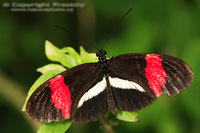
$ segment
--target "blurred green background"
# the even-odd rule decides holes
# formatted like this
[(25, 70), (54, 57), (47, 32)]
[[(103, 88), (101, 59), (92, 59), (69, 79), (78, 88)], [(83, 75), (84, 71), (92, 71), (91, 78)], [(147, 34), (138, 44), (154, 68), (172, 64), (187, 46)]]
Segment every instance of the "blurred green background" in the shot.
[[(124, 1), (120, 0), (111, 0), (107, 1), (97, 0), (86, 0), (72, 1), (68, 0), (62, 1), (57, 1), (61, 3), (73, 2), (86, 3), (86, 8), (74, 8), (74, 12), (11, 12), (11, 6), (5, 7), (5, 2), (11, 3), (15, 1), (6, 0), (8, 1), (1, 1), (0, 14), (0, 131), (3, 133), (27, 133), (36, 132), (39, 123), (29, 120), (21, 109), (26, 97), (27, 92), (31, 86), (40, 75), (36, 70), (39, 67), (43, 66), (49, 62), (45, 56), (44, 49), (44, 41), (48, 40), (60, 48), (70, 46), (78, 51), (81, 44), (87, 51), (96, 53), (95, 49), (83, 41), (64, 31), (54, 27), (54, 25), (58, 25), (76, 33), (99, 48), (102, 47), (108, 37), (109, 40), (104, 49), (108, 52), (108, 57), (126, 53), (159, 53), (168, 54), (179, 58), (190, 64), (194, 71), (194, 80), (191, 86), (179, 95), (170, 97), (163, 95), (151, 106), (139, 111), (139, 116), (140, 122), (133, 123), (120, 121), (117, 121), (118, 125), (113, 127), (115, 133), (130, 133), (134, 132), (147, 133), (200, 133), (200, 69), (200, 0), (128, 0)], [(81, 124), (73, 123), (67, 132), (69, 133), (76, 132), (87, 133), (91, 132), (100, 133), (104, 132), (99, 122)], [(133, 5), (134, 9), (124, 20), (109, 39), (110, 33), (122, 17)], [(49, 2), (50, 4), (56, 1), (49, 1), (45, 0), (41, 2)], [(21, 3), (28, 1), (22, 0), (16, 2)], [(35, 2), (36, 1), (31, 0), (27, 3)]]

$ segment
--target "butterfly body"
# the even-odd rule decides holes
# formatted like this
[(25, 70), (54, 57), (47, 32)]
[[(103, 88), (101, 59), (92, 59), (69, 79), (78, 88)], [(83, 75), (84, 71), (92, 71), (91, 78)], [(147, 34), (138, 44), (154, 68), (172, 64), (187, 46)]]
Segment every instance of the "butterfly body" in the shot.
[(42, 84), (32, 95), (28, 101), (26, 109), (27, 115), (31, 118), (40, 122), (50, 122), (55, 121), (55, 122), (67, 119), (77, 122), (85, 122), (96, 121), (100, 117), (104, 117), (109, 109), (114, 115), (116, 107), (124, 111), (137, 111), (151, 105), (163, 92), (169, 96), (177, 94), (184, 90), (192, 83), (193, 77), (193, 72), (189, 65), (177, 58), (171, 56), (159, 54), (149, 54), (141, 53), (120, 55), (110, 59), (106, 59), (106, 52), (102, 50), (99, 50), (96, 55), (99, 60), (97, 63), (88, 63), (76, 66), (61, 73)]

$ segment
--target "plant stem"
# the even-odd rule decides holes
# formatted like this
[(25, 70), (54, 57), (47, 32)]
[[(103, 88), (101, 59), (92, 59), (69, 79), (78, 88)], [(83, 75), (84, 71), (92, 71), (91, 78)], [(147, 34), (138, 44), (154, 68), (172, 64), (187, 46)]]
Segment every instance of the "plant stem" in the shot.
[(106, 133), (114, 133), (113, 126), (119, 125), (118, 124), (118, 122), (113, 122), (115, 121), (109, 122), (106, 117), (102, 118), (100, 118), (100, 121), (102, 125), (105, 132)]
[[(4, 99), (9, 102), (8, 106), (12, 105), (17, 111), (19, 111), (25, 119), (32, 127), (32, 129), (36, 132), (40, 124), (36, 122), (31, 120), (26, 116), (25, 112), (22, 112), (21, 110), (26, 98), (26, 96), (25, 92), (21, 91), (23, 90), (21, 86), (17, 83), (11, 79), (5, 74), (0, 70), (0, 94), (4, 97), (2, 98), (6, 98)], [(5, 105), (7, 105), (6, 103)]]

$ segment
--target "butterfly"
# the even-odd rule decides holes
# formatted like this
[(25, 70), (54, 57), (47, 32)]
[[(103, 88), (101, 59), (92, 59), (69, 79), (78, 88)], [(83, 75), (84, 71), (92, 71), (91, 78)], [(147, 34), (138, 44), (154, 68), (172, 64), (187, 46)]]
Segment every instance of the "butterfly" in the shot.
[[(79, 65), (69, 69), (51, 78), (38, 87), (32, 94), (28, 100), (26, 107), (26, 112), (29, 117), (34, 120), (47, 123), (54, 122), (58, 122), (66, 119), (70, 119), (75, 122), (84, 122), (97, 121), (99, 117), (104, 117), (109, 109), (114, 115), (116, 107), (123, 111), (128, 111), (132, 112), (140, 110), (150, 105), (163, 93), (169, 96), (175, 95), (186, 89), (193, 81), (193, 72), (190, 66), (180, 59), (168, 55), (158, 54), (137, 53), (125, 54), (107, 59), (106, 56), (106, 51), (97, 49), (96, 47), (88, 42), (91, 45), (99, 51), (96, 54), (99, 61), (95, 63), (88, 63)], [(123, 17), (118, 24), (122, 21), (122, 19), (134, 8), (131, 8)], [(76, 35), (78, 37), (86, 42), (87, 41)], [(69, 31), (68, 32), (75, 34)]]
[(28, 101), (26, 107), (26, 114), (32, 119), (41, 122), (49, 123), (53, 121), (56, 122), (61, 121), (66, 119), (70, 119), (75, 122), (84, 122), (97, 121), (99, 117), (104, 117), (109, 109), (114, 115), (116, 107), (124, 111), (128, 111), (132, 112), (140, 110), (150, 105), (163, 93), (169, 96), (175, 95), (186, 89), (193, 81), (193, 72), (190, 66), (180, 59), (168, 55), (158, 54), (134, 53), (121, 55), (107, 59), (106, 56), (106, 51), (100, 49), (96, 54), (99, 61), (95, 63), (88, 63), (79, 65), (69, 69), (61, 73), (46, 81), (33, 92)]

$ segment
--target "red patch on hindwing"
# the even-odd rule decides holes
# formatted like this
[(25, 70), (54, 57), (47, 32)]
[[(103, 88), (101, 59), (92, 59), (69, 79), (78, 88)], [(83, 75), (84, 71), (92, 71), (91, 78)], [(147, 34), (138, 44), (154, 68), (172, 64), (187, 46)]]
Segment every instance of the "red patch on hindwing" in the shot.
[(62, 110), (62, 115), (65, 119), (70, 118), (70, 112), (71, 104), (70, 91), (68, 87), (69, 86), (66, 86), (64, 82), (64, 77), (62, 75), (58, 75), (56, 76), (50, 80), (48, 81), (50, 81), (50, 85), (49, 86), (52, 91), (51, 98), (53, 103), (56, 109), (57, 108)]
[(145, 58), (146, 62), (147, 62), (147, 66), (145, 70), (146, 77), (147, 77), (150, 88), (152, 89), (157, 97), (159, 97), (162, 92), (161, 88), (166, 82), (166, 73), (162, 66), (162, 60), (163, 59), (159, 58), (159, 55), (153, 54), (147, 54)]

